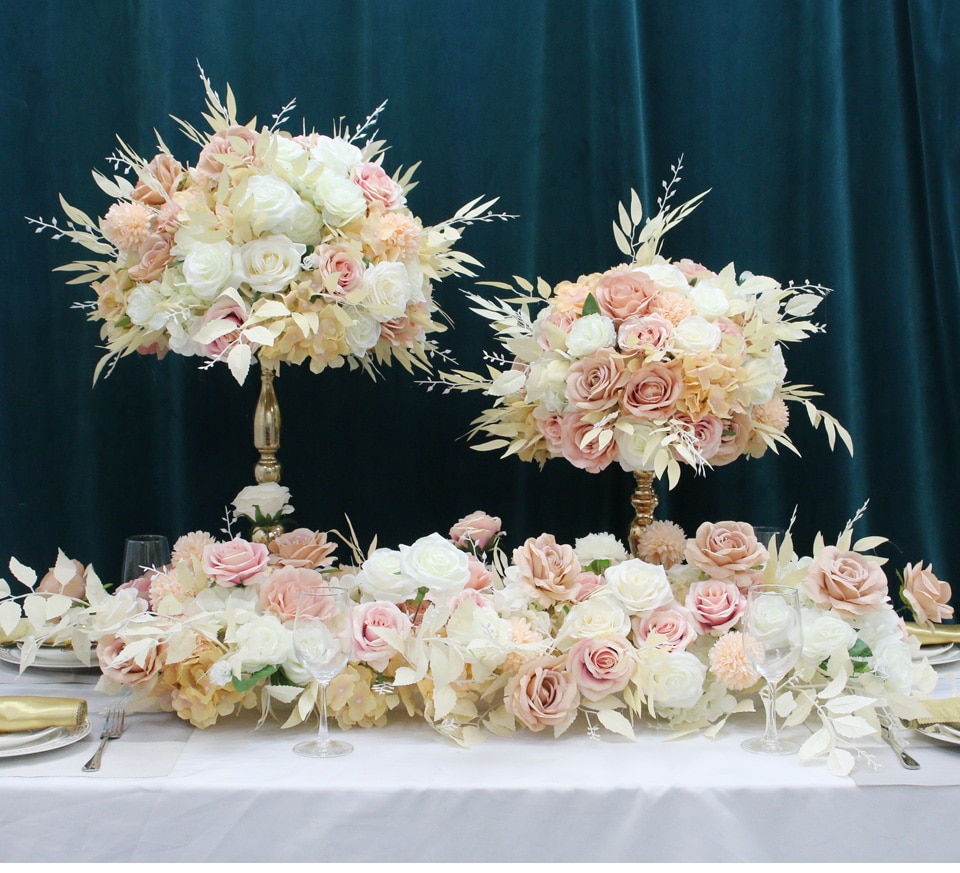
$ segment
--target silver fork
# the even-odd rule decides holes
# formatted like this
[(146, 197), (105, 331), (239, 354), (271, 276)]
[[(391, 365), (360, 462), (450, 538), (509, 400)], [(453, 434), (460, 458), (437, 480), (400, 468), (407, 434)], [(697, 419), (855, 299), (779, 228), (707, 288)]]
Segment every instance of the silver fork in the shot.
[(116, 703), (108, 710), (100, 738), (100, 743), (95, 753), (83, 767), (83, 772), (93, 772), (99, 770), (104, 749), (108, 740), (120, 737), (123, 733), (125, 720), (125, 707), (123, 703)]

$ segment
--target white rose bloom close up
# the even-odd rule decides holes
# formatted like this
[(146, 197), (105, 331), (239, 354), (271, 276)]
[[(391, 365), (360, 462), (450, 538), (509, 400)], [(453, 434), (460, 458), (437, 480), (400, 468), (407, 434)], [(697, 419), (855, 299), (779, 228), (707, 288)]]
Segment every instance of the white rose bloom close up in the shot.
[(323, 222), (321, 214), (312, 206), (307, 203), (301, 203), (301, 208), (297, 211), (292, 225), (286, 234), (293, 242), (303, 244), (307, 246), (314, 246), (320, 243), (323, 233)]
[(611, 595), (601, 591), (594, 594), (583, 602), (572, 604), (556, 637), (558, 647), (562, 650), (570, 649), (578, 640), (614, 635), (625, 636), (630, 632), (631, 625), (629, 616), (619, 601)]
[(802, 608), (803, 647), (802, 658), (817, 665), (839, 651), (847, 651), (856, 643), (857, 633), (853, 627), (834, 613), (819, 609)]
[(467, 554), (437, 532), (414, 541), (413, 545), (400, 547), (400, 569), (402, 574), (413, 581), (418, 589), (424, 586), (427, 590), (426, 599), (435, 600), (458, 593), (465, 588), (470, 579), (470, 568)]
[(248, 176), (245, 186), (238, 187), (236, 201), (233, 205), (234, 213), (252, 209), (250, 224), (256, 234), (270, 233), (285, 234), (294, 226), (297, 213), (302, 209), (303, 203), (299, 194), (286, 182), (274, 174)]
[(199, 243), (187, 253), (182, 264), (183, 277), (193, 293), (202, 301), (211, 301), (228, 286), (232, 287), (239, 283), (238, 253), (230, 242), (223, 240), (218, 242), (206, 244)]
[(566, 380), (571, 363), (554, 353), (547, 353), (539, 360), (532, 363), (526, 376), (526, 397), (529, 402), (542, 405), (550, 412), (561, 413), (566, 407)]
[(313, 187), (313, 194), (318, 206), (322, 208), (324, 221), (333, 227), (340, 227), (364, 215), (367, 207), (362, 190), (349, 179), (327, 169)]
[(367, 293), (363, 302), (370, 309), (372, 316), (382, 323), (404, 315), (407, 305), (411, 298), (412, 289), (409, 280), (409, 276), (402, 263), (391, 262), (381, 262), (366, 269), (363, 275), (363, 287)]
[(242, 516), (252, 520), (256, 520), (256, 511), (259, 506), (260, 515), (266, 518), (273, 518), (292, 513), (295, 509), (289, 504), (290, 490), (286, 486), (282, 486), (275, 482), (270, 482), (244, 487), (233, 500), (235, 518)]
[(509, 653), (512, 640), (512, 629), (510, 623), (499, 616), (494, 608), (478, 606), (474, 600), (467, 600), (454, 611), (446, 625), (446, 634), (448, 639), (460, 645), (472, 659), (477, 660), (490, 670), (501, 664)]
[(351, 308), (348, 313), (353, 322), (345, 328), (345, 339), (352, 355), (361, 357), (378, 343), (381, 332), (381, 325), (373, 316), (358, 308)]
[(263, 294), (279, 293), (297, 277), (301, 269), (301, 260), (306, 250), (305, 245), (293, 242), (283, 234), (259, 238), (243, 245), (240, 250), (240, 269), (242, 279), (256, 292)]
[(635, 558), (623, 562), (608, 569), (605, 574), (607, 588), (632, 615), (646, 616), (658, 607), (675, 599), (664, 566), (651, 564)]
[(139, 285), (131, 292), (126, 305), (126, 313), (133, 324), (144, 327), (150, 327), (151, 322), (157, 314), (160, 307), (165, 298), (156, 282), (149, 285)]
[(722, 289), (708, 280), (699, 281), (690, 289), (689, 296), (696, 306), (697, 314), (709, 320), (713, 320), (726, 315), (730, 307), (726, 294)]
[(400, 551), (392, 549), (378, 548), (362, 563), (357, 579), (358, 588), (368, 600), (383, 600), (397, 604), (415, 598), (419, 587), (415, 580), (405, 576), (401, 571), (400, 562)]
[(350, 170), (362, 161), (362, 153), (359, 148), (340, 138), (323, 135), (319, 137), (318, 144), (311, 149), (310, 154), (313, 159), (331, 171), (346, 178)]
[(614, 347), (616, 340), (616, 332), (613, 321), (607, 316), (598, 313), (594, 313), (577, 319), (573, 324), (568, 334), (566, 347), (569, 354), (577, 358), (585, 357), (601, 349)]
[(655, 425), (650, 421), (629, 420), (623, 416), (614, 428), (614, 439), (617, 445), (617, 457), (621, 467), (626, 471), (646, 470), (650, 471), (654, 470), (653, 455), (645, 462), (644, 457), (653, 435)]
[(636, 271), (644, 274), (658, 285), (661, 290), (682, 293), (687, 293), (690, 289), (688, 280), (684, 273), (675, 265), (664, 263), (657, 263), (640, 267)]
[(647, 661), (649, 671), (647, 692), (657, 708), (688, 708), (694, 706), (702, 697), (707, 668), (696, 656), (689, 652), (656, 650)]
[(626, 560), (629, 556), (624, 546), (612, 533), (595, 533), (575, 540), (575, 552), (583, 568), (596, 561), (609, 561), (612, 565)]
[(707, 353), (711, 352), (718, 348), (722, 339), (722, 334), (719, 327), (697, 314), (683, 319), (678, 325), (671, 341), (676, 347), (694, 354)]
[(235, 641), (238, 648), (233, 662), (241, 661), (243, 672), (248, 674), (267, 666), (283, 663), (293, 657), (293, 648), (291, 631), (283, 625), (277, 616), (267, 613), (237, 627), (235, 633)]

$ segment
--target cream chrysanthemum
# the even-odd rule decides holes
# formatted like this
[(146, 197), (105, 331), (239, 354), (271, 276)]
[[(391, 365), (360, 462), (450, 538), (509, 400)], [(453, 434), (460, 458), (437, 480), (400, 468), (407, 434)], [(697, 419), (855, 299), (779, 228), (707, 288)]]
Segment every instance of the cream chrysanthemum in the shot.
[(784, 433), (789, 425), (789, 410), (782, 398), (776, 396), (764, 404), (753, 407), (752, 416), (758, 422), (774, 428)]
[(176, 540), (171, 556), (171, 567), (175, 566), (182, 560), (194, 558), (202, 558), (205, 545), (213, 545), (217, 540), (208, 533), (203, 531), (195, 531), (185, 534)]
[(747, 660), (744, 650), (742, 634), (735, 631), (722, 635), (711, 648), (708, 655), (711, 671), (723, 687), (732, 691), (743, 691), (750, 688), (760, 680), (760, 676)]
[(152, 576), (148, 594), (151, 611), (157, 612), (160, 604), (168, 595), (172, 595), (181, 603), (191, 595), (178, 580), (166, 573), (157, 573)]
[(674, 292), (663, 292), (651, 299), (650, 312), (663, 316), (675, 326), (688, 317), (696, 314), (696, 306), (689, 298)]
[(685, 533), (679, 525), (670, 521), (656, 520), (647, 525), (637, 539), (637, 557), (646, 562), (661, 565), (666, 569), (670, 569), (674, 565), (682, 561), (687, 540)]
[(102, 220), (101, 231), (106, 239), (121, 250), (127, 252), (136, 251), (151, 232), (151, 223), (153, 212), (139, 203), (117, 202), (110, 207)]

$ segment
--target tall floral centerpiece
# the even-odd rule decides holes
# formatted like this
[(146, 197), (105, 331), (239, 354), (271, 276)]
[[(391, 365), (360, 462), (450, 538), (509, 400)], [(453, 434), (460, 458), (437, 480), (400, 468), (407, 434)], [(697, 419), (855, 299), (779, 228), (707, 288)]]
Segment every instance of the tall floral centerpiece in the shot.
[(814, 427), (823, 424), (832, 448), (838, 435), (852, 452), (850, 436), (834, 418), (816, 408), (810, 386), (788, 383), (783, 348), (824, 329), (809, 319), (830, 289), (810, 284), (784, 286), (770, 277), (737, 271), (731, 262), (718, 273), (688, 259), (669, 260), (661, 254), (664, 235), (698, 207), (706, 192), (678, 206), (672, 204), (682, 164), (678, 163), (653, 216), (644, 221), (640, 198), (632, 191), (629, 206), (621, 204), (613, 229), (616, 244), (629, 260), (610, 269), (551, 285), (515, 277), (515, 284), (485, 283), (512, 295), (492, 300), (472, 294), (473, 310), (491, 323), (503, 351), (486, 355), (489, 366), (484, 374), (457, 369), (428, 384), (456, 390), (485, 392), (494, 402), (474, 423), (474, 432), (491, 438), (475, 447), (542, 464), (549, 458), (561, 458), (593, 474), (616, 464), (638, 476), (636, 529), (651, 520), (656, 501), (652, 479), (666, 475), (671, 489), (678, 482), (683, 465), (700, 472), (785, 446), (796, 451), (786, 432), (789, 421), (788, 402), (803, 405)]
[(97, 221), (60, 198), (68, 222), (33, 220), (39, 230), (46, 229), (87, 249), (88, 256), (58, 268), (80, 274), (70, 282), (90, 285), (97, 297), (87, 305), (90, 320), (99, 321), (106, 350), (93, 379), (133, 352), (163, 356), (169, 351), (202, 359), (204, 368), (223, 362), (241, 384), (256, 359), (263, 373), (256, 442), (261, 454), (260, 482), (278, 480), (279, 413), (271, 381), (280, 363), (308, 364), (312, 372), (349, 365), (376, 377), (378, 367), (396, 361), (407, 370), (430, 370), (435, 335), (444, 329), (432, 290), (442, 278), (453, 275), (472, 276), (477, 261), (455, 247), (466, 225), (503, 218), (488, 211), (494, 201), (472, 200), (446, 221), (426, 227), (406, 203), (415, 167), (388, 172), (384, 165), (386, 146), (374, 130), (384, 103), (355, 130), (342, 125), (329, 136), (315, 132), (295, 134), (283, 129), (296, 103), (291, 102), (275, 115), (270, 126), (240, 121), (231, 89), (222, 101), (201, 71), (206, 97), (207, 132), (177, 118), (181, 131), (200, 149), (194, 164), (183, 164), (160, 139), (157, 153), (147, 161), (121, 140), (110, 161), (117, 172), (111, 177), (94, 171), (98, 186), (115, 201)]

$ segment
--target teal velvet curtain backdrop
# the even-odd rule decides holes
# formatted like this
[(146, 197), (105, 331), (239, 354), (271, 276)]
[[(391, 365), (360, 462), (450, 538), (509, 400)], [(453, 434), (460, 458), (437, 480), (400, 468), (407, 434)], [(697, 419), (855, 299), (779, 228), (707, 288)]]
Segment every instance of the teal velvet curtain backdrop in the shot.
[[(552, 283), (619, 263), (610, 223), (633, 186), (650, 210), (672, 163), (684, 155), (680, 198), (712, 189), (703, 206), (667, 237), (664, 255), (834, 287), (818, 314), (828, 330), (787, 352), (790, 378), (823, 391), (822, 405), (850, 428), (857, 452), (832, 451), (796, 408), (791, 433), (803, 457), (782, 453), (686, 478), (672, 494), (661, 488), (661, 513), (693, 531), (704, 520), (734, 519), (784, 526), (796, 507), (797, 546), (807, 551), (817, 529), (832, 538), (868, 498), (859, 533), (887, 536), (890, 570), (925, 559), (960, 592), (957, 337), (960, 309), (960, 5), (950, 0), (637, 0), (312, 0), (91, 0), (81, 3), (34, 0), (0, 7), (0, 156), (4, 177), (0, 244), (0, 564), (13, 555), (40, 570), (52, 565), (59, 547), (114, 580), (127, 534), (221, 530), (225, 506), (253, 477), (252, 419), (258, 380), (238, 388), (224, 367), (201, 372), (196, 359), (125, 358), (109, 378), (90, 384), (99, 349), (98, 327), (70, 305), (91, 295), (51, 269), (80, 255), (73, 245), (34, 232), (24, 218), (58, 215), (58, 192), (93, 216), (108, 205), (91, 178), (121, 137), (142, 154), (152, 155), (156, 130), (183, 161), (195, 161), (195, 147), (178, 132), (172, 114), (202, 126), (198, 61), (221, 93), (231, 84), (243, 115), (264, 121), (295, 97), (294, 123), (328, 133), (340, 117), (355, 125), (387, 98), (379, 129), (390, 145), (389, 167), (422, 161), (410, 206), (430, 224), (474, 197), (500, 195), (499, 207), (517, 220), (468, 228), (463, 247), (485, 264), (480, 279), (542, 276)], [(511, 547), (546, 530), (567, 540), (603, 529), (626, 535), (632, 477), (615, 468), (594, 477), (555, 460), (544, 469), (472, 450), (464, 436), (483, 398), (429, 393), (402, 369), (387, 370), (380, 383), (346, 370), (315, 374), (287, 366), (277, 382), (284, 422), (281, 461), (302, 525), (343, 529), (348, 515), (363, 542), (408, 543), (478, 508), (502, 516)], [(493, 337), (462, 298), (472, 281), (446, 281), (437, 296), (456, 325), (443, 342), (462, 366), (477, 369)]]

